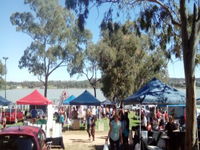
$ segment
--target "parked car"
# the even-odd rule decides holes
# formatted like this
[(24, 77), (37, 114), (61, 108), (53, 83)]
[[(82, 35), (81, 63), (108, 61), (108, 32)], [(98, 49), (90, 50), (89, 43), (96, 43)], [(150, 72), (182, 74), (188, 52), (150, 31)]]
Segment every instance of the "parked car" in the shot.
[(13, 122), (17, 123), (19, 121), (23, 121), (24, 117), (23, 112), (19, 109), (6, 109), (4, 113), (3, 112), (3, 116), (7, 117), (6, 118), (6, 122)]
[(46, 143), (46, 136), (43, 130), (40, 128), (32, 126), (19, 126), (17, 127), (10, 127), (2, 129), (2, 130), (0, 133), (0, 148), (4, 150), (47, 150), (48, 148), (47, 144)]
[(43, 110), (41, 109), (32, 109), (30, 112), (32, 118), (38, 118), (44, 116), (45, 116), (45, 114)]

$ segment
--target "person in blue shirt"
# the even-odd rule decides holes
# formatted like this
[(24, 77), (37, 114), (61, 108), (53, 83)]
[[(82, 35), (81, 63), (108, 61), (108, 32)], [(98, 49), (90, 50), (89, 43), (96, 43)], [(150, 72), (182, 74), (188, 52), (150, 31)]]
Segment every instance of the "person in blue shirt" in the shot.
[(37, 111), (34, 109), (32, 109), (31, 112), (31, 116), (32, 118), (36, 118), (37, 116)]
[(110, 123), (110, 125), (109, 123), (110, 127), (107, 138), (106, 137), (106, 142), (107, 142), (109, 138), (110, 144), (110, 150), (116, 150), (114, 149), (119, 150), (120, 148), (120, 143), (123, 144), (122, 132), (121, 123), (119, 119), (118, 113), (117, 115), (116, 113), (113, 117), (113, 119)]
[(62, 125), (62, 129), (64, 125), (64, 114), (60, 114), (59, 121), (59, 123), (63, 124)]

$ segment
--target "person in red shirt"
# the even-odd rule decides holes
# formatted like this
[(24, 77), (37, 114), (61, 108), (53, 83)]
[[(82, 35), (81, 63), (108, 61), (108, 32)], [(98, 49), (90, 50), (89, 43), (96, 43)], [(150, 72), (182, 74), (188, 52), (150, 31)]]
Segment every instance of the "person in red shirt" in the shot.
[(157, 109), (156, 114), (157, 119), (160, 119), (161, 115), (161, 111), (160, 113), (159, 109)]

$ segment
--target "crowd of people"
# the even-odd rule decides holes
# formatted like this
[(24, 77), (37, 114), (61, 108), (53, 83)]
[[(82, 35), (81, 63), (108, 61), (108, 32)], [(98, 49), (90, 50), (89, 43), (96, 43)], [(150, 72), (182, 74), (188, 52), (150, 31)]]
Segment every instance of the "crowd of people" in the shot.
[[(141, 130), (143, 131), (147, 131), (147, 136), (152, 138), (154, 133), (158, 133), (158, 135), (166, 134), (168, 137), (168, 147), (170, 147), (170, 149), (174, 149), (175, 146), (173, 145), (178, 145), (173, 142), (178, 142), (175, 140), (177, 140), (175, 136), (175, 131), (180, 131), (180, 129), (183, 129), (185, 125), (185, 121), (184, 117), (182, 117), (179, 119), (175, 120), (173, 115), (169, 115), (167, 111), (160, 109), (153, 107), (155, 108), (150, 109), (150, 111), (148, 111), (142, 110), (141, 113)], [(138, 142), (139, 144), (139, 135), (136, 135), (134, 139), (134, 141), (133, 148)], [(150, 141), (153, 143), (146, 143), (149, 144), (156, 144), (156, 142), (158, 142), (159, 139), (157, 139), (157, 141)], [(137, 131), (140, 129), (138, 128), (133, 129)], [(140, 112), (136, 112), (139, 114)]]
[[(121, 148), (127, 150), (129, 149), (130, 124), (128, 115), (129, 111), (121, 108), (117, 108), (114, 106), (106, 107), (102, 106), (98, 107), (92, 106), (93, 107), (79, 106), (74, 106), (70, 107), (59, 107), (58, 110), (54, 114), (54, 119), (56, 123), (61, 123), (63, 128), (67, 120), (74, 120), (79, 119), (84, 125), (85, 123), (86, 130), (88, 134), (88, 139), (91, 141), (95, 141), (95, 131), (96, 123), (97, 119), (105, 118), (109, 118), (109, 129), (108, 134), (106, 138), (106, 142), (109, 141), (110, 145), (110, 150), (117, 150)], [(179, 126), (184, 126), (184, 119), (178, 122), (174, 122), (173, 116), (168, 115), (167, 111), (159, 109), (154, 108), (148, 110), (148, 111), (144, 109), (140, 110), (141, 109), (135, 110), (136, 117), (141, 115), (141, 126), (142, 130), (148, 131), (148, 136), (152, 135), (153, 131), (167, 131), (167, 134), (170, 138), (172, 135), (172, 131), (179, 128)], [(38, 120), (42, 123), (46, 123), (45, 116), (41, 116)], [(137, 144), (140, 140), (133, 138)], [(3, 124), (4, 126), (4, 121)]]
[(154, 109), (151, 111), (146, 112), (144, 111), (145, 110), (141, 111), (141, 125), (143, 130), (146, 130), (151, 132), (153, 130), (159, 131), (166, 130), (166, 125), (173, 120), (173, 122), (177, 129), (178, 128), (181, 126), (184, 126), (184, 118), (182, 118), (182, 119), (175, 122), (174, 121), (173, 116), (168, 115), (167, 111), (161, 111), (160, 109), (156, 109), (156, 112)]
[[(66, 118), (69, 118), (73, 120), (75, 119), (79, 119), (80, 120), (85, 124), (87, 133), (88, 133), (88, 139), (91, 141), (95, 141), (95, 134), (96, 120), (102, 118), (106, 117), (109, 118), (109, 130), (108, 135), (105, 142), (109, 141), (111, 150), (116, 149), (122, 148), (123, 149), (128, 149), (129, 147), (129, 133), (130, 133), (129, 129), (131, 129), (130, 126), (128, 115), (128, 111), (126, 111), (122, 108), (116, 109), (116, 107), (87, 107), (73, 106), (75, 107), (61, 108), (59, 109), (58, 113), (56, 113), (57, 122), (60, 122), (63, 127), (65, 120), (66, 122)], [(179, 128), (179, 126), (183, 125), (184, 124), (184, 120), (179, 122), (174, 122), (173, 116), (168, 115), (167, 111), (159, 109), (154, 108), (147, 111), (143, 109), (142, 109), (140, 113), (140, 110), (135, 110), (136, 115), (139, 116), (141, 112), (141, 124), (142, 130), (144, 130), (148, 131), (148, 136), (152, 136), (153, 131), (166, 131), (168, 136), (170, 137), (172, 135), (172, 131)], [(136, 141), (133, 141), (137, 143), (140, 141), (137, 139), (132, 138)]]

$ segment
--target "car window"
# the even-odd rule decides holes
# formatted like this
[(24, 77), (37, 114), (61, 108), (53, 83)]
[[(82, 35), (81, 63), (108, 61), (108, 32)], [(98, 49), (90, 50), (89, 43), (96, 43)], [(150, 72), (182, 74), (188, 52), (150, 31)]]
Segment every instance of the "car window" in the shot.
[(33, 138), (29, 136), (23, 135), (1, 135), (0, 138), (0, 148), (4, 150), (36, 150), (37, 148), (36, 143), (35, 143)]

